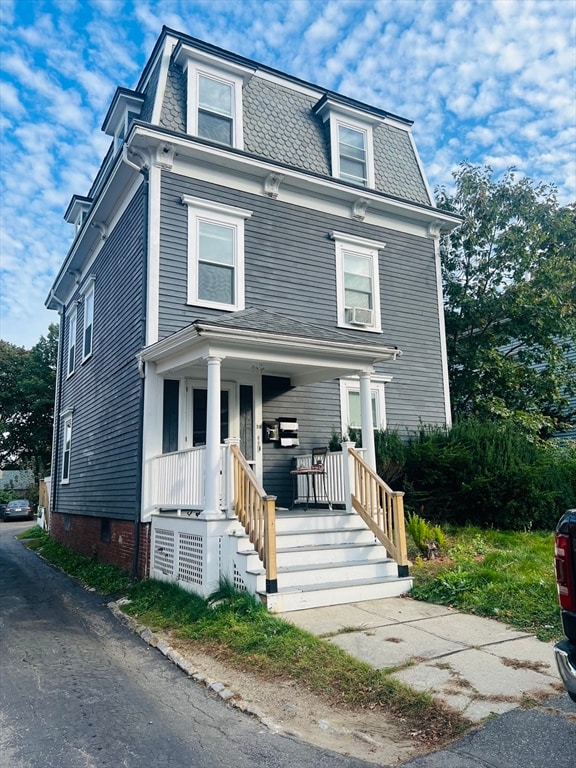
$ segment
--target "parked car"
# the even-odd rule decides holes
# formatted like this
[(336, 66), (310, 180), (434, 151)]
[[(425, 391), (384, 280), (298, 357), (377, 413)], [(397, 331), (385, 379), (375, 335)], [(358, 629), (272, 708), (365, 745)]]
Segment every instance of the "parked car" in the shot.
[(34, 515), (34, 510), (30, 501), (25, 499), (21, 499), (17, 500), (13, 500), (7, 503), (4, 513), (4, 520), (14, 519), (19, 518), (32, 519)]
[(555, 656), (560, 675), (571, 699), (576, 703), (576, 509), (571, 509), (566, 512), (560, 520), (556, 529), (555, 544), (555, 559), (556, 577), (563, 629), (567, 638), (554, 645)]
[(4, 515), (7, 504), (5, 503), (0, 503), (0, 520), (2, 520), (4, 519)]

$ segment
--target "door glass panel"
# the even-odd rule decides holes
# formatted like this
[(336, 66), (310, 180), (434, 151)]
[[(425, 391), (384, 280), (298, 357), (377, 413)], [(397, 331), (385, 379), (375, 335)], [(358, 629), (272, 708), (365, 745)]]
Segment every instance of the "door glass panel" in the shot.
[[(193, 446), (201, 446), (206, 445), (207, 415), (207, 389), (193, 389)], [(229, 435), (229, 392), (225, 390), (221, 392), (221, 408), (220, 412), (221, 422), (221, 429), (220, 438), (221, 444)]]
[(254, 460), (254, 424), (253, 401), (253, 390), (252, 386), (246, 385), (240, 385), (239, 391), (240, 445), (240, 450), (248, 461)]
[(178, 428), (179, 406), (179, 380), (164, 380), (163, 405), (163, 429), (162, 452), (166, 453), (178, 450)]

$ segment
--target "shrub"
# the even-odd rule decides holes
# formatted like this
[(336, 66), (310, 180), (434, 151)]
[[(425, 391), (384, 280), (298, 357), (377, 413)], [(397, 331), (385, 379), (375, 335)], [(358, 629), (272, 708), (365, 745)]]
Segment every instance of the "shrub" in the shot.
[(432, 526), (424, 519), (415, 513), (408, 513), (406, 520), (406, 529), (420, 553), (431, 559), (433, 558), (436, 550), (444, 548), (446, 541), (445, 536), (441, 529), (438, 525)]
[(452, 428), (423, 426), (404, 440), (393, 429), (375, 432), (377, 466), (380, 476), (395, 490), (405, 490), (405, 504), (430, 520), (461, 525), (469, 524), (519, 530), (552, 529), (565, 509), (576, 506), (576, 445), (575, 441), (543, 442), (515, 422), (493, 422), (470, 418), (455, 423)]

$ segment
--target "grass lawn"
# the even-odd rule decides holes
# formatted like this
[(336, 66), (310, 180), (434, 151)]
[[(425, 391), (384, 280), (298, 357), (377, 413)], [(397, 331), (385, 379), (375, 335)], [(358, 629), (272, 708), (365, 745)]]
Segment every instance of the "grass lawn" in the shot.
[(516, 532), (466, 527), (446, 529), (446, 545), (438, 560), (425, 561), (417, 558), (411, 572), (414, 577), (415, 585), (412, 595), (416, 599), (453, 606), (464, 611), (497, 619), (513, 627), (533, 633), (544, 642), (563, 637), (557, 597), (554, 567), (554, 534), (550, 532)]

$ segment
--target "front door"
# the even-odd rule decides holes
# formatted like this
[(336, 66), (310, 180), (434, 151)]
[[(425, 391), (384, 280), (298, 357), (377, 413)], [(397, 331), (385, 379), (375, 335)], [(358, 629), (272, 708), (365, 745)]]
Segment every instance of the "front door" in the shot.
[[(262, 481), (261, 400), (261, 388), (260, 379), (253, 378), (234, 382), (222, 381), (220, 407), (221, 429), (220, 439), (222, 443), (229, 437), (239, 438), (241, 451), (254, 470), (258, 479)], [(182, 449), (206, 444), (207, 391), (205, 382), (191, 379), (185, 381), (185, 395), (182, 416)]]

